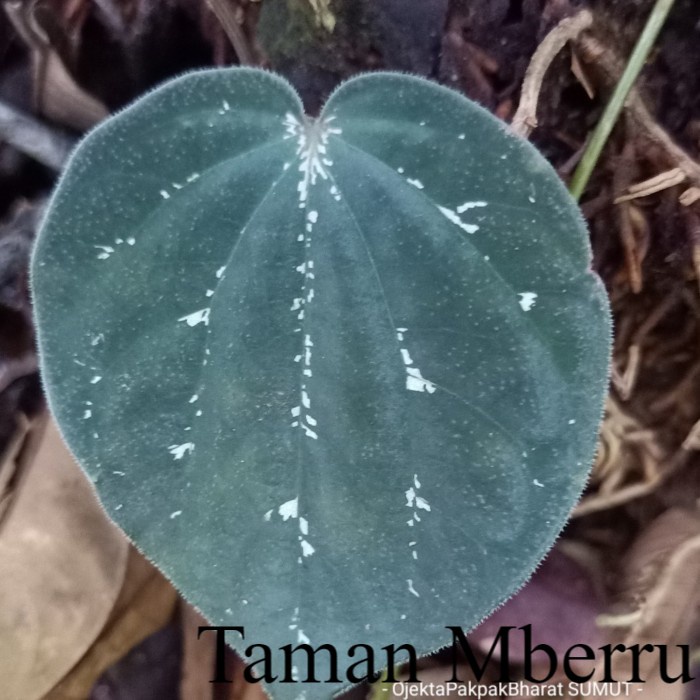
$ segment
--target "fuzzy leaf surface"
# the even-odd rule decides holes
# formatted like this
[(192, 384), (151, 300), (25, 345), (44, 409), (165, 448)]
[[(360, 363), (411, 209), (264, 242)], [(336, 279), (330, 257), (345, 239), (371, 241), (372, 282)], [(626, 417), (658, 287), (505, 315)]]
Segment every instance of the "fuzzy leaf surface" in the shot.
[[(610, 329), (607, 298), (592, 271), (585, 224), (555, 173), (542, 157), (486, 112), (459, 95), (423, 80), (393, 73), (356, 77), (336, 90), (317, 120), (308, 119), (289, 84), (262, 70), (232, 69), (189, 74), (156, 90), (98, 128), (79, 147), (53, 198), (33, 257), (33, 285), (44, 379), (50, 402), (67, 442), (94, 482), (108, 514), (214, 624), (245, 625), (246, 641), (227, 636), (238, 650), (253, 642), (334, 644), (340, 652), (341, 678), (350, 644), (412, 644), (423, 653), (452, 642), (445, 625), (473, 626), (524, 583), (554, 541), (586, 482), (607, 382)], [(300, 685), (275, 683), (270, 691), (283, 698), (299, 696)], [(307, 697), (327, 697), (329, 685), (304, 685)], [(328, 678), (326, 653), (317, 654), (317, 678)], [(285, 673), (278, 655), (274, 674)]]

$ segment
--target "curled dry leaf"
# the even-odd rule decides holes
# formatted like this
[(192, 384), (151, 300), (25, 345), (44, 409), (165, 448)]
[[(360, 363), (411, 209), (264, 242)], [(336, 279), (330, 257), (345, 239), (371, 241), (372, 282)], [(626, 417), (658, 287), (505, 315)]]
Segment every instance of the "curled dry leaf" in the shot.
[(71, 44), (71, 37), (77, 35), (77, 31), (70, 32), (68, 28), (72, 22), (80, 22), (85, 13), (71, 19), (69, 11), (61, 16), (56, 7), (48, 3), (27, 2), (23, 3), (5, 3), (5, 10), (16, 31), (28, 47), (31, 57), (35, 109), (41, 114), (58, 123), (80, 131), (89, 129), (108, 115), (106, 107), (79, 85), (66, 64), (67, 55), (66, 46)]
[[(696, 566), (700, 569), (700, 558), (695, 552), (700, 546), (693, 543), (700, 538), (700, 514), (696, 512), (675, 508), (665, 512), (653, 521), (636, 540), (623, 561), (618, 593), (619, 604), (627, 608), (626, 612), (634, 610), (642, 613), (629, 631), (630, 635), (639, 638), (646, 635), (651, 627), (655, 627), (652, 634), (658, 639), (661, 632), (665, 641), (680, 643), (687, 635), (689, 619), (683, 612), (684, 621), (673, 619), (672, 610), (692, 610), (694, 601), (700, 599), (700, 591), (697, 587), (698, 576), (690, 576)], [(672, 607), (664, 610), (660, 620), (654, 621), (655, 615), (661, 611), (657, 608), (668, 598)], [(674, 636), (676, 626), (681, 630), (680, 637)]]
[(0, 601), (0, 679), (0, 700), (34, 700), (43, 696), (70, 670), (92, 644), (107, 620), (122, 587), (129, 545), (123, 535), (105, 516), (90, 484), (65, 447), (54, 424), (43, 418), (32, 427), (12, 469), (21, 475), (21, 486), (16, 489), (0, 524)]
[[(681, 672), (681, 651), (676, 645), (689, 644), (693, 626), (696, 622), (700, 593), (697, 583), (700, 578), (700, 514), (696, 511), (671, 509), (659, 516), (638, 538), (624, 560), (620, 585), (618, 614), (601, 617), (599, 623), (609, 628), (613, 643), (668, 645), (668, 673), (672, 678)], [(640, 657), (640, 676), (649, 679), (634, 696), (650, 699), (679, 700), (684, 697), (684, 688), (682, 683), (669, 684), (662, 681), (658, 673), (658, 655), (647, 654)], [(613, 677), (624, 678), (630, 675), (628, 655), (617, 655), (613, 665)]]

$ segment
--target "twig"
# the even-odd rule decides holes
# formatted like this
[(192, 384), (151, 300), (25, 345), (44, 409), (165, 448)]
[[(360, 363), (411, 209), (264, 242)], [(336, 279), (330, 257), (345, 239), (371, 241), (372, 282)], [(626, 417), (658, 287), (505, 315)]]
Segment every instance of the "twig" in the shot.
[(634, 344), (629, 347), (628, 354), (627, 364), (623, 372), (613, 363), (611, 375), (611, 380), (622, 401), (626, 401), (631, 398), (639, 373), (641, 366), (641, 350), (639, 344)]
[(683, 183), (687, 177), (684, 171), (680, 168), (676, 167), (641, 182), (630, 185), (626, 188), (627, 194), (622, 195), (615, 198), (613, 203), (618, 204), (635, 199), (645, 197)]
[(700, 165), (689, 156), (670, 136), (658, 123), (649, 112), (639, 94), (635, 92), (634, 98), (630, 103), (630, 116), (640, 131), (648, 140), (662, 148), (668, 156), (687, 176), (695, 184), (700, 186)]
[(544, 39), (537, 48), (526, 71), (521, 92), (520, 102), (511, 124), (511, 129), (520, 136), (527, 138), (532, 131), (537, 125), (537, 118), (536, 114), (538, 100), (545, 74), (554, 59), (568, 41), (573, 40), (592, 24), (593, 16), (588, 10), (583, 10), (574, 16), (563, 19)]
[[(685, 205), (683, 199), (687, 192), (680, 197), (681, 204), (687, 207), (683, 212), (683, 217), (686, 221), (688, 231), (691, 244), (691, 258), (695, 274), (696, 282), (700, 285), (700, 214), (690, 208), (690, 205)], [(700, 196), (700, 188), (690, 188), (697, 189)]]
[(628, 62), (594, 131), (586, 151), (573, 176), (570, 190), (575, 199), (579, 199), (587, 184), (608, 138), (624, 105), (625, 101), (637, 78), (675, 0), (656, 0), (654, 7), (636, 44)]
[(571, 71), (584, 89), (589, 99), (594, 100), (596, 93), (595, 89), (590, 79), (583, 67), (576, 51), (572, 46), (571, 53)]
[(679, 202), (684, 206), (688, 207), (700, 200), (700, 187), (690, 187), (682, 193), (679, 198)]
[(63, 167), (74, 145), (74, 140), (65, 134), (44, 124), (0, 101), (0, 140), (5, 142), (53, 170), (60, 171)]
[(207, 4), (219, 21), (224, 31), (228, 37), (233, 47), (240, 64), (243, 65), (255, 65), (256, 61), (252, 51), (238, 21), (230, 0), (207, 0)]
[[(625, 105), (627, 116), (635, 127), (635, 136), (643, 138), (655, 145), (665, 152), (670, 162), (679, 167), (693, 184), (700, 185), (700, 165), (688, 155), (656, 121), (647, 108), (638, 90), (633, 87), (629, 92)], [(580, 39), (579, 45), (589, 59), (596, 62), (596, 67), (600, 70), (607, 82), (613, 84), (619, 81), (622, 68), (620, 61), (605, 47), (593, 37), (587, 36)]]
[(687, 451), (696, 450), (700, 449), (700, 421), (697, 421), (693, 426), (686, 437), (682, 444), (682, 449)]
[[(643, 278), (642, 263), (648, 249), (649, 229), (646, 219), (640, 210), (635, 206), (629, 203), (623, 203), (615, 209), (614, 213), (617, 220), (619, 237), (623, 248), (629, 285), (632, 292), (636, 294), (642, 291), (643, 285)], [(632, 165), (635, 159), (635, 145), (633, 141), (628, 141), (625, 145), (614, 169), (613, 180), (614, 191), (623, 191), (630, 188), (633, 175)]]

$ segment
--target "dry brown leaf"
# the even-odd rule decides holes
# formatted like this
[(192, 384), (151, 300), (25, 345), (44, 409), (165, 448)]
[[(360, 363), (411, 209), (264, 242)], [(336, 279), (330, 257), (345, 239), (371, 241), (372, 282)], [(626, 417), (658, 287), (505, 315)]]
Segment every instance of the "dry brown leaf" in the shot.
[(178, 599), (177, 592), (161, 573), (134, 548), (130, 547), (124, 584), (110, 616), (100, 635), (85, 655), (63, 680), (45, 696), (45, 700), (82, 700), (87, 697), (98, 678), (108, 667), (119, 660), (148, 636), (162, 628), (171, 618)]
[[(621, 642), (626, 645), (661, 644), (668, 646), (668, 672), (674, 676), (681, 671), (680, 650), (675, 646), (689, 643), (700, 597), (700, 512), (672, 509), (661, 515), (640, 535), (624, 561), (620, 596), (626, 607), (619, 616), (607, 616), (606, 624), (618, 626), (613, 642)], [(647, 679), (647, 684), (635, 686), (635, 696), (650, 699), (679, 700), (685, 696), (682, 683), (667, 684), (660, 679), (656, 654), (640, 656), (640, 676)], [(621, 679), (629, 677), (631, 671), (629, 655), (616, 655), (612, 672), (613, 677)]]
[(0, 700), (34, 700), (41, 697), (69, 671), (93, 643), (108, 618), (120, 591), (125, 572), (129, 545), (123, 535), (106, 517), (96, 498), (93, 488), (64, 445), (54, 423), (45, 417), (35, 423), (19, 456), (17, 468), (22, 472), (21, 487), (14, 492), (0, 530), (0, 601)]
[(687, 643), (693, 621), (692, 613), (700, 599), (700, 517), (699, 513), (676, 509), (671, 509), (660, 516), (643, 532), (631, 553), (626, 574), (627, 580), (634, 578), (640, 587), (638, 595), (641, 599), (641, 616), (628, 632), (628, 639), (645, 640), (671, 644)]
[(77, 84), (56, 52), (50, 49), (43, 54), (37, 55), (35, 59), (35, 89), (37, 110), (54, 121), (80, 131), (88, 130), (110, 115), (107, 108), (98, 100), (89, 94)]
[(637, 595), (646, 595), (655, 585), (659, 576), (668, 565), (675, 552), (689, 540), (700, 534), (700, 514), (680, 508), (673, 508), (659, 515), (640, 535), (628, 552), (623, 562), (623, 575), (620, 585), (622, 595), (629, 595), (635, 587), (638, 591)]
[[(51, 37), (45, 26), (57, 8), (50, 5), (34, 2), (18, 3), (6, 2), (4, 6), (7, 15), (14, 27), (29, 49), (31, 57), (34, 98), (34, 105), (37, 112), (59, 123), (80, 131), (87, 130), (108, 116), (108, 110), (102, 103), (79, 86), (67, 67), (64, 59), (55, 43), (57, 37)], [(61, 22), (57, 21), (54, 26), (59, 27)], [(64, 7), (66, 11), (70, 12), (70, 7)]]

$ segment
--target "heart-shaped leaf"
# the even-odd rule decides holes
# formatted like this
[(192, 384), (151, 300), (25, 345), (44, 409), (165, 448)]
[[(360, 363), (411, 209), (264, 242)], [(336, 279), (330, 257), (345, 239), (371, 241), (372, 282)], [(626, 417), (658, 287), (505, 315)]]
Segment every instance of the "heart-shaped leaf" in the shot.
[[(411, 643), (423, 653), (451, 642), (445, 624), (473, 626), (524, 582), (553, 542), (586, 481), (606, 386), (610, 331), (608, 305), (599, 279), (591, 272), (586, 230), (575, 206), (546, 160), (489, 114), (454, 92), (414, 77), (376, 73), (351, 80), (334, 93), (318, 119), (309, 119), (289, 84), (262, 70), (236, 69), (195, 73), (168, 83), (99, 127), (78, 148), (53, 198), (33, 259), (33, 280), (42, 363), (49, 400), (69, 445), (95, 483), (107, 512), (213, 623), (246, 625), (246, 641), (228, 636), (242, 650), (248, 642), (334, 644), (342, 656), (350, 644)], [(317, 655), (317, 678), (328, 677), (326, 654)], [(274, 686), (280, 696), (297, 696), (294, 683)], [(307, 694), (328, 695), (328, 687), (309, 685)]]

